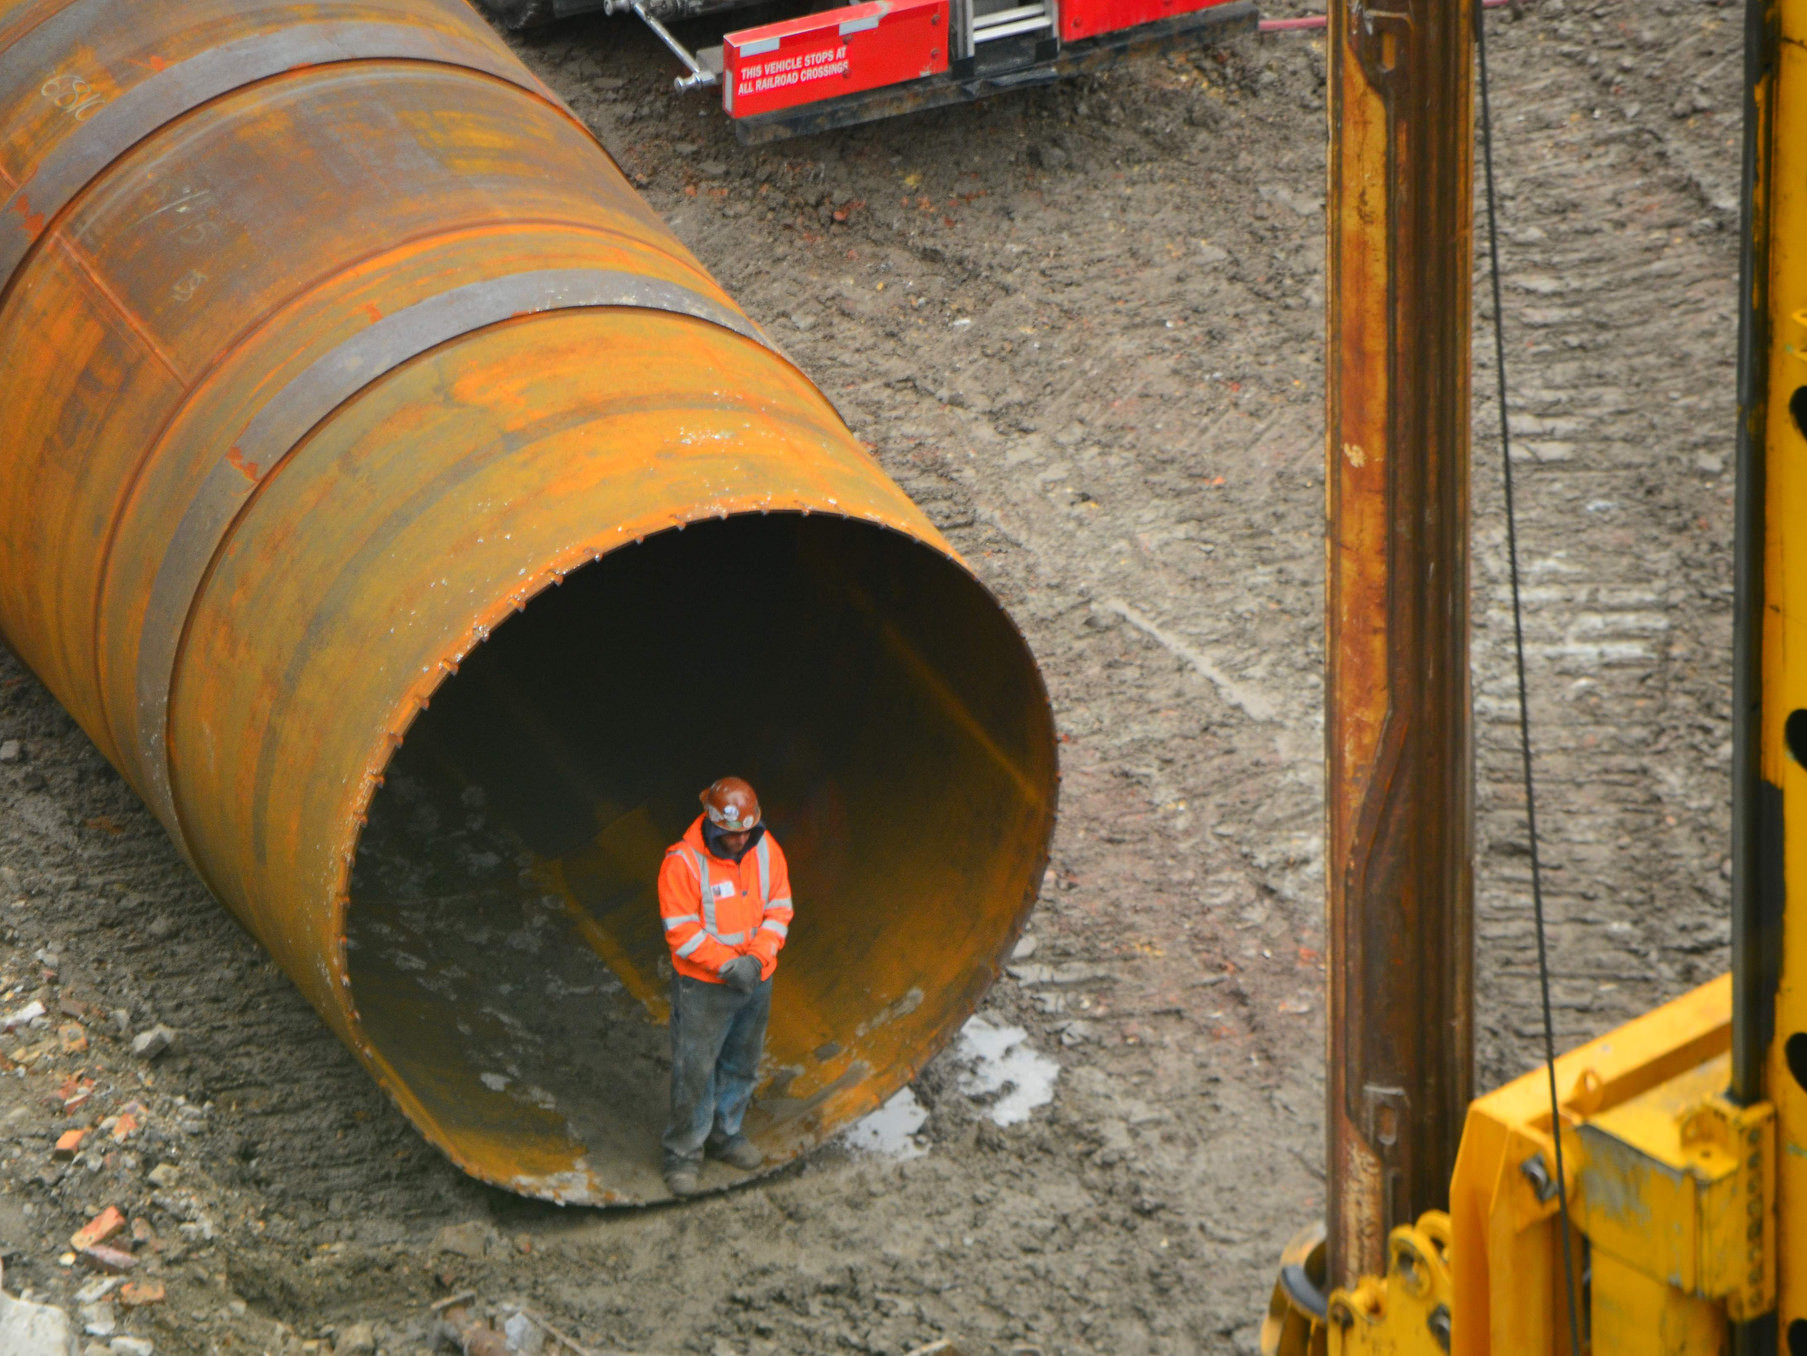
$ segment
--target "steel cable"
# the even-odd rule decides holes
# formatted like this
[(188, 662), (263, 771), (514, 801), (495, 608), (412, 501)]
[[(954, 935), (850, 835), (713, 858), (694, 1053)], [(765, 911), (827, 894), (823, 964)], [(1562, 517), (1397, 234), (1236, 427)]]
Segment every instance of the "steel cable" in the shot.
[(1576, 1356), (1582, 1352), (1576, 1276), (1562, 1142), (1544, 905), (1542, 891), (1526, 670), (1512, 462), (1511, 457), (1499, 257), (1497, 200), (1494, 171), (1484, 10), (1477, 4), (1474, 10), (1480, 98), (1480, 129), (1487, 208), (1487, 231), (1496, 371), (1521, 749), (1546, 1070), (1548, 1079), (1556, 1190), (1559, 1212), (1571, 1351)]

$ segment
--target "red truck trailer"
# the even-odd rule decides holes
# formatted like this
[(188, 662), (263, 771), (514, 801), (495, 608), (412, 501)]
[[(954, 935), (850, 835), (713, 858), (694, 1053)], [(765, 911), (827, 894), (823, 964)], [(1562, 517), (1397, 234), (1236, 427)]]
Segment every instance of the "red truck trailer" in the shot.
[(511, 28), (587, 11), (631, 13), (647, 23), (688, 70), (674, 82), (678, 90), (719, 89), (723, 107), (742, 143), (758, 143), (976, 99), (1097, 69), (1124, 59), (1256, 29), (1254, 0), (867, 0), (727, 33), (720, 45), (690, 50), (668, 30), (664, 22), (744, 7), (750, 0), (481, 0)]

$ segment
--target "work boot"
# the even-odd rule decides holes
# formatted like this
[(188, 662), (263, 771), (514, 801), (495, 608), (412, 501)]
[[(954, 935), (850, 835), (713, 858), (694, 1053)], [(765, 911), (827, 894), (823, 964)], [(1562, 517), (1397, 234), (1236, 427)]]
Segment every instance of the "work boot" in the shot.
[(690, 1165), (681, 1165), (665, 1170), (664, 1179), (668, 1189), (674, 1197), (682, 1198), (694, 1196), (700, 1193), (700, 1189), (697, 1167)]
[(742, 1171), (752, 1171), (763, 1165), (764, 1159), (762, 1153), (742, 1134), (719, 1145), (706, 1145), (706, 1153)]

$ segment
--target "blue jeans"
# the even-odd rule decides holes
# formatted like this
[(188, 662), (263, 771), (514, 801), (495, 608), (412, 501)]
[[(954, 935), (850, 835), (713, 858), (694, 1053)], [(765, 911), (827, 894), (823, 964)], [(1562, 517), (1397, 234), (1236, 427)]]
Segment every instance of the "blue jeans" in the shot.
[(662, 1140), (666, 1172), (685, 1167), (693, 1170), (700, 1164), (705, 1143), (721, 1146), (737, 1137), (753, 1091), (770, 1012), (771, 980), (762, 981), (751, 994), (743, 994), (729, 985), (673, 975), (670, 1029), (672, 1049), (671, 1103), (668, 1126)]

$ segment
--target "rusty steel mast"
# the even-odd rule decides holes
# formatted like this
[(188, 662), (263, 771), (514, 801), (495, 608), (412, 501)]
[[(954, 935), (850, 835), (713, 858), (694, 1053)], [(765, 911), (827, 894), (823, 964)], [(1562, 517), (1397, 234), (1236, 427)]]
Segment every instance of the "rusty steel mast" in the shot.
[(1472, 0), (1396, 0), (1388, 7), (1353, 1), (1330, 5), (1327, 408), (1327, 770), (1328, 1024), (1328, 1288), (1384, 1269), (1388, 1231), (1446, 1203), (1465, 1111), (1472, 1092), (1472, 752), (1468, 642), (1468, 536), (1472, 194)]

